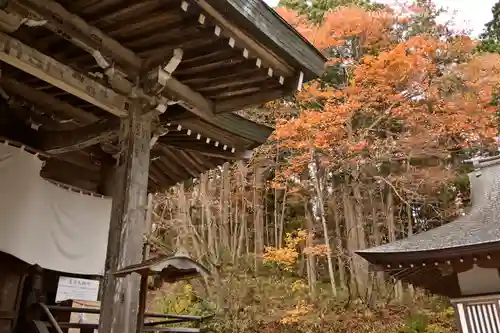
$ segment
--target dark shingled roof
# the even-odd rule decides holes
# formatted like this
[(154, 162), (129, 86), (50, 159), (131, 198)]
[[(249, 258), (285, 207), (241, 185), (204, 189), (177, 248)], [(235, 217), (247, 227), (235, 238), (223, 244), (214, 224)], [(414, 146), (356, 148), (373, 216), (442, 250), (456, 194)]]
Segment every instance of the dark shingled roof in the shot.
[(387, 262), (396, 258), (400, 259), (421, 259), (432, 258), (436, 256), (452, 256), (467, 252), (486, 249), (492, 247), (500, 248), (500, 158), (490, 159), (480, 162), (480, 171), (470, 172), (469, 177), (471, 185), (472, 203), (472, 209), (465, 215), (443, 226), (394, 242), (373, 248), (357, 251), (359, 255), (374, 263)]
[(324, 64), (327, 60), (322, 53), (318, 50), (279, 15), (262, 0), (226, 0), (224, 1), (212, 1), (211, 5), (234, 20), (237, 20), (247, 31), (251, 31), (253, 35), (258, 36), (261, 42), (267, 47), (277, 54), (298, 66), (303, 67), (306, 81), (321, 75), (324, 73)]

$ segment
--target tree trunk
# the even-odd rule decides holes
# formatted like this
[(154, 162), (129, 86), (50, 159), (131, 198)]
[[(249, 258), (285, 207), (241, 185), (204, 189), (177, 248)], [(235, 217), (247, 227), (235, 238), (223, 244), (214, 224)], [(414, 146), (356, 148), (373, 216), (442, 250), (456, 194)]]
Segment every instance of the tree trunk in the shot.
[(281, 248), (283, 245), (284, 225), (285, 213), (288, 189), (285, 185), (284, 195), (283, 196), (282, 202), (280, 219), (279, 228), (279, 234), (278, 232), (279, 237), (278, 246)]
[[(410, 204), (406, 204), (407, 208), (408, 228), (408, 232), (407, 233), (408, 237), (412, 236), (413, 234), (413, 219), (412, 208)], [(408, 284), (408, 287), (406, 291), (407, 293), (407, 303), (411, 303), (413, 299), (414, 295), (414, 289), (412, 284)]]
[(347, 174), (345, 177), (345, 182), (342, 187), (342, 195), (343, 201), (345, 222), (346, 234), (347, 241), (346, 242), (346, 248), (348, 257), (350, 277), (349, 282), (351, 297), (354, 298), (361, 296), (359, 293), (359, 285), (361, 284), (357, 273), (357, 268), (354, 259), (355, 253), (357, 246), (356, 228), (354, 215), (350, 193), (349, 181), (349, 177)]
[(221, 208), (220, 206), (221, 218), (219, 228), (220, 234), (220, 240), (224, 247), (224, 252), (230, 251), (229, 226), (229, 178), (229, 164), (225, 162), (222, 168), (221, 179), (220, 200)]
[(279, 213), (278, 190), (276, 187), (274, 190), (274, 229), (273, 227), (274, 233), (274, 246), (277, 248), (281, 248), (281, 244), (279, 240), (278, 232), (279, 224)]
[(263, 171), (261, 167), (256, 166), (254, 170), (254, 194), (253, 198), (254, 210), (254, 228), (255, 232), (254, 239), (254, 244), (255, 258), (254, 263), (256, 273), (257, 272), (259, 263), (259, 259), (262, 255), (264, 251), (263, 213), (262, 201), (263, 177)]
[[(394, 202), (392, 190), (391, 188), (388, 188), (386, 203), (387, 225), (389, 242), (393, 242), (396, 241), (396, 228), (394, 218)], [(401, 281), (397, 280), (395, 287), (395, 295), (397, 300), (402, 301), (403, 295), (403, 290)]]
[[(353, 184), (353, 191), (355, 202), (354, 201), (355, 221), (355, 226), (357, 242), (357, 250), (361, 250), (366, 248), (366, 241), (365, 226), (363, 212), (363, 199), (361, 195), (360, 186), (359, 181), (356, 180)], [(368, 292), (368, 279), (369, 281), (368, 274), (368, 263), (358, 255), (354, 254), (354, 258), (353, 259), (356, 265), (358, 279), (359, 283), (358, 286), (360, 294), (366, 299), (370, 298), (369, 297)]]
[(319, 170), (320, 167), (314, 152), (312, 152), (311, 157), (314, 170), (313, 179), (318, 208), (321, 222), (323, 227), (324, 239), (327, 251), (327, 259), (328, 269), (330, 280), (332, 294), (335, 298), (337, 296), (337, 292), (333, 262), (332, 255), (333, 255), (332, 250), (328, 227), (326, 218), (326, 214), (324, 204), (323, 186), (322, 181), (323, 177), (321, 177)]
[[(376, 199), (375, 201), (373, 190), (369, 193), (370, 197), (370, 204), (372, 208), (372, 228), (373, 242), (372, 246), (377, 246), (381, 245), (382, 241), (382, 237), (380, 231), (379, 221), (377, 213)], [(376, 279), (376, 284), (379, 294), (386, 295), (385, 283), (384, 272), (379, 271), (375, 273)]]
[[(248, 245), (248, 233), (246, 205), (246, 200), (245, 195), (246, 193), (245, 180), (247, 176), (247, 167), (240, 160), (237, 164), (238, 173), (241, 181), (238, 188), (240, 192), (241, 208), (240, 219), (238, 231), (238, 243), (236, 253), (237, 258), (241, 258), (245, 243), (245, 239)], [(246, 253), (248, 256), (248, 247)], [(237, 218), (238, 221), (238, 215)]]
[[(317, 280), (316, 257), (313, 253), (306, 256), (307, 265), (307, 269), (308, 283), (310, 293), (313, 299), (316, 299), (317, 295)], [(314, 223), (310, 208), (309, 200), (305, 199), (304, 202), (305, 217), (307, 229), (308, 233), (306, 243), (306, 247), (312, 247), (314, 244), (313, 238), (315, 231)]]
[(334, 221), (335, 229), (335, 244), (336, 248), (335, 253), (336, 253), (340, 287), (345, 290), (347, 289), (346, 278), (346, 269), (345, 265), (344, 256), (343, 257), (344, 251), (342, 242), (343, 234), (342, 236), (341, 223), (339, 213), (339, 208), (335, 197), (331, 200), (329, 200), (328, 206), (331, 212), (331, 215)]

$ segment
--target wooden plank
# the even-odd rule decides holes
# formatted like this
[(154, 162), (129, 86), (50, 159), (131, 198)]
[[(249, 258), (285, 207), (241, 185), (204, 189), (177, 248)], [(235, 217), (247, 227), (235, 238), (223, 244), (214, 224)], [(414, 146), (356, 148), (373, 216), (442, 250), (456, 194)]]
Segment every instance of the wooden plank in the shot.
[(192, 159), (200, 165), (205, 167), (206, 170), (214, 169), (218, 166), (217, 165), (210, 157), (201, 155), (201, 154), (195, 151), (191, 151), (183, 150), (192, 157)]
[(121, 268), (142, 262), (143, 234), (147, 229), (146, 219), (148, 175), (150, 160), (150, 152), (149, 143), (151, 135), (152, 116), (150, 113), (144, 114), (139, 100), (132, 100), (129, 117), (122, 120), (121, 128), (119, 133), (121, 150), (114, 179), (112, 209), (105, 270), (99, 327), (99, 332), (118, 333), (131, 333), (136, 331), (140, 280), (139, 275), (133, 274), (123, 278), (116, 278), (111, 274)]
[[(100, 178), (97, 190), (101, 194), (107, 196), (113, 196), (113, 190), (114, 178), (116, 174), (115, 161), (110, 155), (106, 154), (101, 158), (100, 171), (99, 169)], [(100, 287), (102, 288), (102, 283)]]
[(87, 181), (96, 184), (99, 180), (99, 173), (81, 166), (76, 165), (68, 162), (51, 158), (46, 161), (42, 169), (41, 174), (44, 176), (55, 175), (59, 176), (63, 179), (78, 179), (83, 181)]
[(92, 171), (64, 161), (60, 161), (53, 159), (49, 159), (41, 171), (40, 174), (41, 177), (65, 184), (66, 185), (93, 192), (97, 192), (99, 176), (99, 172), (92, 172)]
[(160, 148), (168, 160), (169, 165), (172, 165), (170, 166), (177, 164), (187, 171), (190, 176), (191, 177), (196, 178), (199, 174), (196, 169), (193, 169), (192, 165), (189, 165), (189, 160), (187, 161), (183, 160), (182, 157), (177, 156), (176, 154), (178, 151), (177, 149), (173, 150), (162, 144)]
[(119, 129), (119, 118), (113, 118), (111, 119), (104, 119), (92, 124), (72, 130), (47, 132), (39, 132), (39, 148), (50, 154), (60, 154), (84, 149), (99, 143), (105, 141), (115, 138)]
[(182, 150), (178, 150), (178, 153), (183, 156), (183, 157), (191, 166), (193, 168), (196, 170), (197, 176), (205, 171), (205, 168), (201, 165), (198, 164), (189, 154)]
[[(54, 32), (64, 38), (84, 48), (91, 53), (95, 50), (99, 50), (103, 55), (111, 58), (124, 67), (130, 69), (138, 69), (141, 65), (141, 59), (130, 50), (124, 48), (115, 40), (110, 38), (98, 29), (87, 24), (84, 20), (77, 16), (68, 12), (63, 6), (56, 2), (48, 0), (16, 0), (17, 4), (21, 5), (29, 13), (35, 13), (48, 21), (46, 25)], [(19, 5), (13, 5), (15, 11)]]
[[(169, 100), (178, 101), (178, 104), (182, 106), (196, 115), (205, 119), (209, 119), (213, 116), (215, 107), (213, 102), (207, 99), (199, 93), (194, 91), (186, 85), (177, 80), (160, 68), (151, 72), (148, 79), (152, 83), (158, 87), (157, 83), (163, 81), (162, 76), (166, 76), (166, 80), (164, 82), (166, 90), (168, 86), (168, 91), (165, 91), (161, 94), (169, 99)], [(146, 84), (147, 86), (151, 84)]]
[(228, 99), (218, 102), (216, 102), (216, 106), (215, 110), (216, 114), (221, 113), (227, 112), (249, 107), (261, 105), (265, 103), (282, 97), (286, 95), (286, 91), (280, 89), (270, 91), (257, 94), (255, 94)]
[(220, 13), (206, 0), (195, 0), (196, 3), (209, 15), (222, 26), (223, 32), (226, 31), (230, 32), (231, 36), (235, 38), (239, 42), (241, 46), (245, 46), (254, 54), (261, 58), (263, 62), (283, 75), (289, 76), (293, 74), (293, 69), (277, 56), (257, 42), (243, 31), (233, 24)]
[(5, 62), (12, 66), (24, 71), (58, 88), (76, 96), (119, 117), (125, 117), (130, 104), (128, 98), (119, 94), (69, 67), (5, 34), (0, 32), (0, 60)]
[[(307, 80), (320, 76), (324, 73), (326, 58), (310, 43), (263, 1), (259, 0), (228, 0), (220, 1), (196, 0), (198, 2), (202, 2), (210, 3), (214, 8), (228, 17), (242, 30), (244, 29), (247, 34), (251, 34), (256, 43), (263, 49), (298, 69), (301, 67), (307, 70)], [(264, 62), (264, 57), (259, 55)]]
[[(161, 150), (163, 156), (155, 161), (160, 171), (166, 175), (170, 178), (176, 180), (176, 182), (182, 181), (190, 177), (189, 173), (185, 170), (183, 166), (180, 166), (166, 156), (165, 155), (165, 151)], [(158, 149), (163, 145), (158, 145), (157, 149)]]
[(55, 98), (48, 94), (15, 80), (4, 76), (0, 81), (0, 85), (7, 91), (19, 96), (36, 105), (45, 108), (47, 108), (59, 114), (62, 114), (73, 119), (78, 123), (87, 124), (95, 122), (100, 119), (91, 113)]
[[(23, 7), (31, 13), (36, 15), (48, 21), (47, 27), (57, 34), (61, 34), (63, 37), (79, 47), (94, 55), (98, 53), (122, 65), (125, 72), (133, 77), (137, 77), (139, 72), (147, 73), (149, 68), (143, 68), (143, 64), (142, 59), (131, 50), (125, 47), (117, 41), (110, 37), (100, 30), (92, 26), (76, 15), (67, 11), (64, 7), (52, 0), (19, 0)], [(212, 102), (179, 81), (171, 76), (165, 81), (164, 95), (183, 100), (180, 104), (190, 111), (202, 117), (208, 117), (212, 116), (214, 110), (214, 106)], [(117, 82), (125, 80), (127, 78), (117, 78)], [(121, 109), (126, 111), (129, 107)], [(56, 86), (53, 82), (48, 82)]]
[(179, 141), (164, 140), (160, 143), (165, 146), (174, 148), (182, 151), (183, 150), (191, 151), (199, 153), (203, 155), (227, 160), (232, 160), (245, 159), (248, 155), (248, 151), (240, 151), (233, 153), (226, 151), (209, 144), (205, 144), (191, 143)]

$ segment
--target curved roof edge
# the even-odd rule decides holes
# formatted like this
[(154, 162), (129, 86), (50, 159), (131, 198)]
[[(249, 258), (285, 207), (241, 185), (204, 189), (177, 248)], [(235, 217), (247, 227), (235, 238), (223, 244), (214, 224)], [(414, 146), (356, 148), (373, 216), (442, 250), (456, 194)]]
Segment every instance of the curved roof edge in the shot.
[(493, 242), (476, 244), (438, 249), (415, 251), (389, 251), (385, 252), (375, 251), (371, 250), (377, 248), (370, 248), (368, 249), (355, 251), (356, 254), (362, 257), (369, 262), (373, 264), (384, 264), (406, 262), (411, 262), (431, 260), (443, 260), (470, 255), (476, 255), (491, 251), (500, 251), (500, 241), (495, 241)]
[(221, 128), (222, 129), (242, 137), (253, 141), (259, 144), (264, 144), (275, 129), (266, 125), (260, 124), (256, 122), (236, 114), (232, 113), (226, 113), (218, 115), (213, 118), (212, 124)]
[(284, 59), (301, 67), (305, 75), (305, 81), (321, 76), (324, 72), (326, 59), (323, 54), (308, 41), (278, 14), (262, 0), (227, 0), (223, 1), (212, 1), (210, 4), (219, 11), (227, 15), (240, 24), (242, 28), (252, 33), (252, 35), (257, 36), (270, 49)]

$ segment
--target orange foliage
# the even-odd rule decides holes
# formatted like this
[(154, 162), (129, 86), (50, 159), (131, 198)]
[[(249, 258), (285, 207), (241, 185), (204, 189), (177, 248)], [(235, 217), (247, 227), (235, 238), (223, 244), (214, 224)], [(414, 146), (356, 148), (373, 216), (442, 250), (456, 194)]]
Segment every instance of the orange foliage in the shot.
[(304, 249), (303, 253), (307, 255), (317, 256), (321, 257), (326, 256), (328, 252), (328, 248), (326, 244), (319, 244), (321, 245), (317, 245), (304, 248)]
[(331, 48), (333, 46), (338, 46), (343, 45), (354, 37), (359, 38), (359, 45), (363, 48), (385, 47), (390, 41), (387, 33), (391, 28), (394, 23), (394, 17), (388, 10), (382, 10), (374, 12), (355, 7), (341, 7), (325, 16), (324, 23), (315, 29), (310, 31), (308, 36), (318, 48), (323, 49)]
[(293, 24), (299, 24), (308, 39), (315, 43), (317, 47), (335, 55), (329, 62), (329, 66), (335, 66), (338, 75), (344, 75), (344, 84), (333, 84), (324, 81), (312, 82), (296, 95), (297, 104), (303, 111), (294, 119), (278, 122), (275, 138), (279, 140), (282, 146), (293, 150), (295, 154), (288, 170), (290, 174), (307, 167), (311, 150), (322, 152), (323, 161), (335, 167), (346, 162), (357, 165), (367, 163), (370, 159), (374, 162), (396, 158), (401, 159), (417, 155), (438, 155), (453, 148), (471, 144), (471, 139), (489, 143), (496, 133), (495, 109), (490, 105), (496, 89), (500, 83), (500, 54), (473, 54), (474, 43), (468, 36), (439, 36), (429, 33), (402, 39), (400, 31), (395, 31), (398, 22), (408, 24), (411, 17), (401, 18), (388, 10), (368, 11), (361, 8), (351, 7), (338, 9), (328, 14), (322, 26), (303, 27), (308, 23), (287, 11), (285, 17)]
[(308, 23), (306, 18), (302, 16), (297, 15), (297, 13), (292, 10), (285, 8), (276, 8), (276, 12), (284, 19), (290, 24), (300, 33), (304, 36), (310, 36), (312, 31), (311, 27)]
[[(300, 229), (293, 233), (287, 233), (285, 236), (285, 246), (281, 248), (270, 247), (266, 247), (263, 257), (265, 263), (273, 262), (281, 266), (286, 270), (291, 270), (297, 261), (299, 254), (298, 248), (300, 244), (304, 243), (308, 237), (308, 233), (305, 231)], [(323, 249), (321, 245), (316, 247), (309, 247), (304, 250), (305, 254), (313, 254), (320, 253), (317, 255), (323, 255)]]

